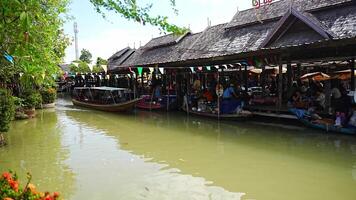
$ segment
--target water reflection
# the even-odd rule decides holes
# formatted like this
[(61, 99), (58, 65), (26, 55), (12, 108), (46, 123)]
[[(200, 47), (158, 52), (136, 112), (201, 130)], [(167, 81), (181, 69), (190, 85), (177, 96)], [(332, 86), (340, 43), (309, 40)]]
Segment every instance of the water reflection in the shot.
[[(151, 158), (152, 162), (168, 164), (165, 169), (180, 169), (182, 174), (191, 175), (211, 181), (211, 185), (220, 186), (229, 191), (246, 193), (245, 199), (303, 199), (307, 198), (318, 199), (349, 199), (356, 196), (355, 188), (356, 184), (350, 171), (356, 159), (350, 150), (350, 146), (356, 144), (355, 138), (347, 136), (324, 134), (303, 128), (291, 128), (285, 129), (280, 127), (261, 125), (254, 123), (237, 124), (233, 122), (227, 122), (219, 123), (214, 120), (208, 120), (191, 117), (177, 113), (171, 115), (164, 113), (139, 112), (133, 116), (124, 116), (116, 114), (110, 114), (92, 111), (91, 115), (84, 115), (79, 112), (69, 111), (65, 113), (72, 119), (77, 121), (86, 126), (101, 130), (108, 136), (118, 139), (120, 143), (119, 148), (129, 151), (144, 158)], [(299, 193), (303, 189), (307, 193)]]
[[(356, 199), (356, 181), (355, 177), (356, 165), (356, 138), (349, 136), (326, 134), (302, 127), (288, 126), (277, 124), (272, 126), (262, 122), (248, 122), (244, 123), (228, 122), (221, 122), (188, 116), (182, 113), (169, 113), (140, 112), (130, 115), (113, 114), (75, 108), (67, 100), (60, 100), (55, 112), (44, 112), (40, 118), (33, 120), (16, 122), (9, 136), (10, 145), (4, 149), (0, 149), (0, 169), (12, 168), (16, 169), (27, 168), (43, 179), (36, 181), (50, 190), (58, 190), (65, 194), (66, 199), (222, 199), (270, 199), (274, 200), (285, 199)], [(43, 173), (51, 174), (47, 180)]]
[(18, 121), (12, 122), (11, 131), (5, 135), (9, 144), (5, 147), (0, 149), (0, 171), (3, 171), (11, 169), (17, 172), (24, 184), (26, 177), (26, 173), (30, 171), (33, 176), (33, 182), (38, 186), (40, 190), (47, 191), (64, 191), (63, 196), (64, 198), (70, 196), (73, 191), (73, 184), (75, 177), (70, 168), (65, 163), (69, 153), (68, 149), (64, 148), (61, 143), (62, 132), (58, 125), (55, 110), (49, 110), (45, 111), (38, 111), (38, 117), (30, 120)]

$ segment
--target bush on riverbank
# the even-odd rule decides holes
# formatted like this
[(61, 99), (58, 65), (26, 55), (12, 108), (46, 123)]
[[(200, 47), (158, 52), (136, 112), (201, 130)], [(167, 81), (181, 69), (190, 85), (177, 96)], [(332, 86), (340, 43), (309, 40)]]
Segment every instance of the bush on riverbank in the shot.
[(27, 177), (27, 182), (24, 188), (21, 188), (20, 183), (16, 174), (13, 174), (9, 172), (4, 172), (0, 178), (0, 199), (3, 200), (54, 200), (58, 199), (60, 193), (56, 192), (55, 191), (52, 195), (48, 192), (42, 193), (44, 192), (38, 192), (33, 184), (30, 183), (31, 179), (31, 175), (29, 173)]
[[(15, 107), (13, 98), (8, 90), (0, 88), (0, 133), (3, 132), (7, 132), (9, 128), (9, 124), (13, 118), (14, 116), (15, 111)], [(1, 142), (1, 137), (0, 139), (0, 144)]]
[(43, 104), (47, 104), (54, 103), (55, 99), (56, 99), (57, 95), (56, 96), (57, 92), (56, 89), (52, 88), (43, 88), (40, 93), (41, 93), (42, 98), (42, 102)]
[(22, 98), (24, 99), (24, 107), (28, 109), (37, 108), (41, 108), (42, 104), (42, 98), (41, 94), (37, 91), (33, 90), (34, 91), (27, 91), (22, 94)]

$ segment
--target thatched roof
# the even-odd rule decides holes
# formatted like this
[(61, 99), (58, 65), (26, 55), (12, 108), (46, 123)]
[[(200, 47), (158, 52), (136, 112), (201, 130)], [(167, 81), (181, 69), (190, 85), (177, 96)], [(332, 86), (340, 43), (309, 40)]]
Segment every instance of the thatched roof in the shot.
[(110, 71), (114, 70), (125, 62), (135, 51), (136, 50), (129, 48), (131, 47), (127, 47), (117, 52), (108, 59), (108, 70)]
[(152, 65), (156, 64), (174, 62), (182, 60), (182, 56), (186, 51), (190, 44), (194, 43), (199, 36), (201, 34), (199, 33), (195, 34), (188, 34), (178, 43), (162, 46), (159, 48), (147, 48), (145, 44), (145, 46), (138, 49), (124, 64), (126, 66)]
[(190, 34), (190, 32), (186, 32), (186, 33), (182, 35), (170, 34), (155, 38), (148, 42), (143, 48), (144, 49), (150, 49), (167, 46), (173, 45), (178, 43), (186, 36)]
[(260, 8), (258, 12), (264, 12), (263, 18), (257, 19), (255, 13), (255, 9), (251, 9), (237, 13), (231, 22), (206, 28), (203, 32), (195, 34), (188, 33), (182, 36), (168, 35), (153, 39), (147, 44), (139, 49), (121, 65), (122, 67), (135, 66), (146, 66), (159, 64), (163, 66), (168, 66), (174, 63), (189, 62), (193, 61), (197, 63), (201, 60), (211, 59), (212, 60), (226, 56), (237, 55), (269, 49), (293, 47), (349, 38), (356, 38), (356, 9), (355, 0), (294, 0), (293, 6), (290, 6), (289, 0), (283, 0), (273, 3), (269, 6)]
[(227, 24), (226, 28), (230, 28), (250, 25), (250, 24), (254, 23), (258, 23), (269, 20), (274, 20), (283, 16), (288, 9), (292, 7), (300, 11), (306, 11), (310, 12), (318, 10), (336, 6), (345, 3), (349, 3), (353, 0), (291, 0), (282, 0), (269, 4), (271, 5), (263, 5), (258, 9), (254, 9), (254, 8), (238, 12), (236, 14), (231, 21)]

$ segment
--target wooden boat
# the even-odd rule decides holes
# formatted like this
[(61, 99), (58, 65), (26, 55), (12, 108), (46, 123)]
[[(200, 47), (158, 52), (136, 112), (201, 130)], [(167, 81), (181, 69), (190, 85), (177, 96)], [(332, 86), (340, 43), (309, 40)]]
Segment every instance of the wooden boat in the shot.
[(322, 123), (322, 120), (311, 120), (306, 117), (306, 116), (301, 114), (300, 109), (290, 109), (290, 113), (291, 112), (297, 116), (298, 120), (306, 126), (311, 128), (323, 130), (327, 132), (333, 132), (338, 133), (355, 135), (356, 133), (356, 129), (354, 128), (347, 128), (334, 126), (334, 124), (328, 123)]
[[(159, 101), (153, 100), (152, 100), (150, 95), (144, 95), (140, 97), (142, 98), (141, 99), (138, 103), (137, 101), (136, 107), (140, 109), (147, 110), (173, 110), (176, 106), (176, 95), (164, 95)], [(168, 109), (167, 106), (167, 102), (168, 104)]]
[(239, 113), (233, 114), (221, 114), (204, 112), (194, 111), (190, 109), (189, 110), (188, 112), (186, 108), (183, 108), (183, 109), (186, 113), (194, 115), (203, 117), (219, 119), (226, 120), (245, 120), (251, 117), (252, 117), (252, 113), (244, 110)]
[(74, 95), (72, 101), (74, 105), (103, 111), (112, 112), (126, 112), (132, 110), (137, 102), (141, 100), (141, 98), (137, 98), (135, 99), (131, 98), (132, 94), (130, 90), (122, 88), (100, 87), (95, 87), (89, 88), (83, 87), (74, 88)]

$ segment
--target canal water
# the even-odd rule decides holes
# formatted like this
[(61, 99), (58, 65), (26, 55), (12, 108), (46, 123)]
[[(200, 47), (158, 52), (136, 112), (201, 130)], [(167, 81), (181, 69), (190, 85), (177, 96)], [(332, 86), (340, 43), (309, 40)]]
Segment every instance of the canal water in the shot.
[(56, 108), (38, 112), (37, 118), (29, 120), (13, 122), (10, 133), (6, 134), (8, 145), (0, 150), (0, 171), (15, 170), (23, 180), (27, 171), (33, 174), (33, 181), (43, 191), (59, 191), (63, 199), (78, 200), (88, 199), (159, 200), (171, 199), (178, 200), (216, 200), (287, 200), (333, 200), (337, 199), (348, 200), (356, 200), (356, 137), (342, 135), (328, 134), (298, 126), (290, 126), (258, 122), (221, 122), (188, 116), (182, 113), (172, 113), (138, 112), (128, 115), (107, 113), (74, 107), (69, 100), (59, 98)]

